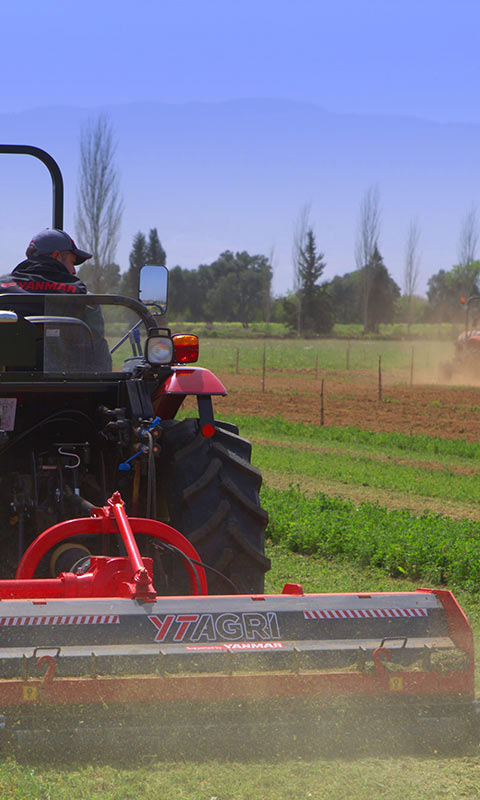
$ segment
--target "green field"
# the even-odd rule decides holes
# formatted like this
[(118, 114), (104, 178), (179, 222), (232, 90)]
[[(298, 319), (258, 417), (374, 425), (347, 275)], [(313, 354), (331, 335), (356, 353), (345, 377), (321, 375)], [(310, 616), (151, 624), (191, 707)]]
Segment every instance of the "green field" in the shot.
[(6, 762), (0, 775), (0, 790), (4, 799), (39, 800), (126, 800), (139, 796), (164, 800), (289, 800), (370, 800), (446, 800), (480, 797), (480, 764), (478, 759), (470, 757), (453, 759), (434, 757), (429, 760), (399, 757), (382, 760), (370, 758), (353, 761), (329, 760), (304, 761), (290, 760), (274, 763), (225, 763), (219, 760), (200, 763), (157, 762), (143, 758), (142, 766), (92, 765), (85, 767), (74, 766), (57, 769), (36, 766), (27, 768), (14, 762)]
[[(364, 338), (360, 336), (360, 326), (343, 326), (339, 338), (323, 339), (302, 339), (291, 337), (266, 338), (264, 332), (255, 328), (243, 329), (235, 323), (226, 323), (221, 326), (206, 329), (204, 324), (186, 323), (172, 323), (172, 332), (195, 332), (200, 338), (200, 365), (221, 372), (241, 372), (253, 374), (262, 372), (264, 354), (268, 372), (288, 370), (302, 371), (306, 377), (332, 370), (344, 370), (347, 366), (350, 371), (377, 370), (379, 355), (382, 360), (382, 367), (386, 372), (403, 373), (409, 379), (412, 360), (416, 374), (436, 372), (439, 362), (453, 357), (455, 340), (460, 328), (450, 325), (413, 326), (411, 339), (401, 335), (403, 328), (392, 326), (388, 336), (379, 338)], [(137, 319), (133, 317), (122, 322), (107, 320), (106, 334), (111, 348)], [(130, 344), (127, 340), (115, 353), (114, 362), (117, 368), (133, 353)], [(396, 338), (391, 333), (396, 329)], [(142, 327), (142, 343), (144, 338)]]
[(259, 442), (283, 443), (291, 445), (295, 442), (294, 449), (301, 451), (304, 446), (317, 445), (323, 448), (340, 448), (342, 452), (352, 449), (358, 454), (368, 454), (372, 457), (390, 456), (397, 457), (414, 454), (416, 460), (423, 459), (430, 462), (433, 456), (435, 461), (453, 466), (471, 466), (471, 462), (477, 462), (480, 470), (480, 443), (429, 436), (418, 434), (364, 430), (357, 427), (319, 426), (302, 422), (292, 422), (280, 417), (270, 418), (241, 415), (229, 415), (227, 419), (238, 426), (245, 435), (256, 444), (255, 453), (256, 457)]
[[(287, 334), (283, 326), (272, 322), (268, 333), (265, 323), (253, 323), (247, 330), (238, 323), (213, 324), (172, 322), (172, 333), (196, 333), (200, 339), (200, 365), (221, 373), (262, 374), (264, 359), (267, 373), (272, 374), (288, 371), (301, 372), (306, 379), (325, 376), (333, 370), (346, 373), (346, 377), (377, 371), (380, 357), (385, 381), (410, 382), (412, 368), (415, 382), (437, 382), (439, 364), (451, 359), (454, 354), (454, 344), (462, 325), (414, 325), (407, 336), (407, 325), (381, 326), (381, 334), (377, 337), (362, 337), (360, 325), (335, 326), (335, 338), (318, 338), (306, 339)], [(123, 310), (106, 309), (106, 337), (111, 348), (138, 318)], [(132, 347), (127, 339), (114, 354), (114, 369), (121, 369), (124, 360), (132, 356)], [(123, 314), (126, 320), (118, 322), (118, 314)], [(141, 326), (142, 344), (146, 340)]]
[(318, 340), (293, 339), (264, 341), (250, 338), (240, 342), (234, 339), (201, 338), (200, 361), (201, 365), (219, 372), (261, 373), (264, 354), (267, 372), (294, 370), (312, 378), (319, 371), (346, 370), (347, 364), (350, 372), (378, 369), (379, 355), (382, 360), (382, 369), (387, 372), (404, 373), (405, 378), (409, 377), (413, 351), (414, 369), (417, 374), (436, 372), (439, 362), (453, 356), (453, 341), (443, 341), (419, 340), (415, 341), (361, 340), (344, 341), (340, 339)]

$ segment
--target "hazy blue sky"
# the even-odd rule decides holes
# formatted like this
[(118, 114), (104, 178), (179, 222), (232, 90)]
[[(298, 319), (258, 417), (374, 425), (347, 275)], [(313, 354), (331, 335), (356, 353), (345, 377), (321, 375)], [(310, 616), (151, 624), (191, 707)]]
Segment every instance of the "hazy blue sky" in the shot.
[(477, 0), (231, 0), (44, 0), (4, 0), (2, 7), (0, 61), (2, 68), (0, 111), (11, 111), (57, 103), (88, 105), (146, 100), (176, 102), (222, 100), (241, 97), (277, 97), (315, 102), (335, 111), (416, 115), (442, 121), (480, 120), (479, 92), (480, 62), (479, 32), (480, 4)]
[[(170, 0), (95, 0), (4, 0), (1, 7), (0, 53), (0, 139), (51, 147), (66, 176), (66, 225), (72, 232), (80, 126), (94, 110), (111, 105), (115, 119), (120, 120), (122, 104), (146, 101), (175, 104), (220, 102), (242, 98), (273, 98), (312, 103), (331, 112), (353, 115), (341, 121), (318, 122), (315, 128), (315, 181), (302, 159), (301, 135), (296, 141), (294, 112), (282, 146), (291, 141), (288, 157), (290, 179), (260, 203), (262, 191), (288, 165), (277, 153), (278, 169), (272, 167), (276, 144), (275, 111), (267, 121), (269, 136), (251, 135), (247, 123), (243, 129), (253, 158), (243, 164), (238, 142), (227, 163), (214, 133), (202, 143), (202, 158), (212, 165), (202, 184), (200, 173), (193, 184), (191, 156), (196, 146), (196, 116), (187, 116), (191, 137), (176, 152), (175, 169), (164, 165), (177, 141), (162, 135), (158, 115), (146, 175), (144, 163), (135, 168), (134, 150), (150, 126), (143, 116), (142, 131), (118, 125), (118, 157), (126, 205), (117, 260), (125, 269), (133, 235), (142, 226), (157, 225), (171, 264), (191, 267), (213, 260), (223, 248), (267, 252), (276, 247), (276, 292), (291, 287), (291, 232), (301, 204), (310, 200), (320, 247), (325, 249), (328, 267), (325, 278), (352, 269), (356, 223), (360, 198), (370, 183), (379, 183), (382, 200), (381, 250), (391, 274), (402, 285), (404, 240), (409, 217), (417, 214), (422, 231), (421, 292), (431, 274), (455, 263), (460, 219), (473, 202), (480, 208), (480, 159), (476, 157), (477, 126), (480, 122), (480, 0)], [(26, 201), (25, 185), (8, 175), (1, 162), (0, 181), (8, 185), (0, 209), (0, 235), (5, 266), (15, 261), (37, 218), (43, 219), (44, 191)], [(232, 182), (228, 188), (235, 204), (222, 193), (215, 197), (211, 188), (237, 156), (245, 175), (255, 163), (251, 186), (252, 204), (246, 188)], [(51, 128), (43, 115), (16, 113), (54, 106), (80, 110), (78, 114), (60, 109), (51, 110)], [(412, 126), (393, 117), (408, 116), (441, 123), (436, 126)], [(23, 202), (21, 225), (13, 221), (13, 211)], [(328, 139), (333, 129), (340, 131), (337, 150)], [(364, 138), (357, 152), (356, 126)], [(373, 115), (381, 115), (387, 119), (377, 126)], [(165, 111), (166, 124), (175, 115)], [(153, 183), (147, 205), (147, 186)], [(224, 206), (232, 206), (227, 220)]]

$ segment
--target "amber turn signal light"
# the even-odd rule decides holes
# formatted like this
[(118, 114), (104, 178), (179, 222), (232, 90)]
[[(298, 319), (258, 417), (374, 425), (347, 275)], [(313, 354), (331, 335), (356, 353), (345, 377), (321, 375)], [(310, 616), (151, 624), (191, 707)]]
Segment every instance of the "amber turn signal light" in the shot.
[(172, 338), (174, 346), (174, 356), (173, 360), (177, 363), (192, 363), (198, 361), (199, 347), (199, 341), (197, 335), (187, 334), (174, 334)]

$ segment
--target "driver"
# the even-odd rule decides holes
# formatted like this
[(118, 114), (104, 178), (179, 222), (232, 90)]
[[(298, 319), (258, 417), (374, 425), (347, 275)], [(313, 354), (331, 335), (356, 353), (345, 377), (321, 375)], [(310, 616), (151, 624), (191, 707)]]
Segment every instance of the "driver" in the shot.
[[(23, 292), (47, 294), (87, 294), (87, 286), (77, 277), (75, 267), (92, 258), (91, 254), (78, 248), (70, 235), (64, 231), (48, 228), (41, 231), (32, 238), (26, 250), (27, 258), (16, 266), (10, 275), (0, 279), (0, 292)], [(94, 357), (95, 363), (94, 368), (104, 371), (111, 371), (112, 363), (107, 343), (104, 337), (104, 321), (99, 306), (86, 306), (78, 316), (83, 318), (92, 331), (95, 351)]]
[[(87, 293), (86, 285), (77, 277), (75, 267), (90, 259), (92, 255), (77, 248), (75, 242), (66, 232), (54, 229), (45, 229), (33, 237), (26, 250), (27, 259), (18, 264), (14, 269), (11, 276), (20, 288), (30, 292), (49, 293), (54, 292), (63, 293)], [(8, 288), (4, 281), (0, 285), (0, 289)]]

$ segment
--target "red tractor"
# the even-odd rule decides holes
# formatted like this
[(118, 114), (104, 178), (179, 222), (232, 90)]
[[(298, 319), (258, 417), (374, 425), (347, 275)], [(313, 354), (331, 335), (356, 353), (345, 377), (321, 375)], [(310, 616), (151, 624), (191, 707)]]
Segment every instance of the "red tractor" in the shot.
[[(0, 528), (2, 551), (0, 589), (0, 727), (6, 742), (64, 749), (70, 741), (77, 751), (93, 738), (104, 752), (108, 743), (128, 739), (139, 748), (153, 747), (175, 754), (213, 748), (216, 753), (287, 745), (288, 751), (299, 741), (316, 748), (336, 741), (341, 730), (357, 743), (383, 739), (385, 727), (402, 733), (415, 749), (424, 741), (437, 748), (476, 736), (473, 639), (469, 623), (450, 591), (422, 589), (406, 593), (306, 594), (298, 583), (287, 583), (280, 595), (264, 595), (263, 577), (270, 564), (262, 547), (267, 519), (259, 501), (260, 474), (250, 463), (251, 447), (234, 426), (214, 419), (211, 397), (225, 395), (224, 385), (209, 371), (196, 366), (198, 342), (195, 336), (175, 335), (160, 322), (166, 307), (166, 269), (150, 265), (140, 272), (139, 299), (106, 295), (3, 294), (0, 298)], [(62, 183), (59, 168), (47, 153), (32, 147), (0, 146), (0, 153), (28, 153), (41, 159), (51, 171), (54, 190), (54, 227), (62, 228)], [(103, 372), (94, 359), (94, 334), (88, 323), (101, 307), (114, 368)], [(195, 396), (199, 415), (193, 418), (176, 418), (186, 396)]]
[(440, 377), (446, 381), (451, 381), (455, 376), (465, 379), (480, 379), (479, 367), (480, 361), (480, 321), (478, 304), (480, 300), (480, 295), (472, 295), (466, 300), (461, 299), (465, 304), (465, 328), (455, 341), (455, 351), (453, 359), (447, 362), (443, 362), (440, 367)]

